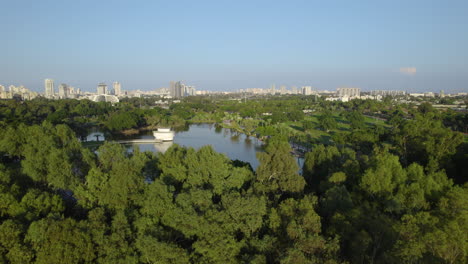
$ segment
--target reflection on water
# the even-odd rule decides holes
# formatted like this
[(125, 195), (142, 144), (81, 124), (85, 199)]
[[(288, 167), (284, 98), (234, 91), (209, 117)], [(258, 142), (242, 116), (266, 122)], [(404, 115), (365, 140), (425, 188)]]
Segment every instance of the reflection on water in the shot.
[(173, 145), (173, 142), (164, 142), (160, 143), (156, 143), (153, 145), (156, 151), (164, 153), (165, 152)]
[(86, 141), (103, 141), (107, 139), (105, 138), (103, 133), (98, 131), (94, 131), (94, 132), (89, 133), (87, 137), (86, 135)]
[[(173, 142), (168, 142), (152, 144), (137, 144), (141, 151), (165, 152), (172, 144), (178, 144), (187, 147), (192, 147), (196, 149), (206, 145), (211, 145), (215, 151), (223, 153), (233, 160), (237, 159), (242, 161), (249, 162), (255, 170), (258, 166), (258, 161), (256, 158), (256, 152), (262, 151), (262, 142), (257, 139), (249, 139), (243, 134), (226, 129), (217, 127), (211, 124), (192, 124), (188, 130), (184, 131), (176, 131), (175, 137)], [(152, 138), (151, 132), (140, 135), (135, 135), (133, 139), (145, 139)]]
[(245, 146), (248, 148), (252, 146), (252, 140), (248, 137), (246, 137), (244, 141)]
[(234, 135), (230, 137), (232, 138), (230, 138), (232, 142), (237, 143), (239, 142), (239, 137), (241, 137), (237, 134)]
[[(250, 163), (255, 170), (259, 164), (255, 153), (263, 151), (263, 143), (255, 137), (248, 137), (244, 134), (239, 133), (233, 130), (222, 128), (207, 124), (193, 124), (183, 129), (177, 130), (173, 142), (154, 143), (142, 144), (133, 144), (126, 145), (130, 151), (135, 147), (139, 147), (140, 151), (165, 152), (174, 144), (178, 144), (187, 147), (192, 147), (196, 149), (206, 145), (211, 145), (215, 151), (223, 153), (233, 160), (239, 160)], [(141, 134), (132, 136), (132, 139), (153, 139), (152, 130)], [(103, 133), (93, 132), (87, 136), (90, 138), (97, 133), (101, 135), (100, 140), (103, 140)], [(296, 158), (301, 169), (303, 162), (303, 158)]]

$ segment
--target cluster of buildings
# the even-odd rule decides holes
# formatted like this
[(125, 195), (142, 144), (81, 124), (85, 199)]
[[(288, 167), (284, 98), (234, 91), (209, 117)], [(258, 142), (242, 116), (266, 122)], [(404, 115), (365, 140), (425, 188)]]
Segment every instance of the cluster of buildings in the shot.
[(359, 88), (350, 88), (345, 87), (341, 88), (337, 88), (337, 89), (336, 93), (332, 96), (325, 99), (325, 100), (330, 101), (338, 101), (347, 102), (354, 99), (364, 99), (361, 95), (361, 89)]
[(311, 86), (303, 86), (299, 88), (296, 86), (291, 86), (291, 90), (287, 89), (287, 86), (283, 85), (282, 85), (277, 89), (275, 84), (272, 84), (269, 89), (259, 88), (254, 88), (240, 89), (239, 92), (241, 93), (245, 93), (263, 95), (277, 95), (277, 94), (281, 95), (294, 94), (307, 95), (311, 95), (318, 94), (317, 90)]
[(196, 90), (194, 86), (189, 86), (184, 84), (180, 81), (174, 82), (176, 81), (171, 81), (170, 84), (168, 92), (169, 92), (169, 96), (171, 96), (173, 98), (178, 98), (188, 96), (192, 96), (196, 95)]
[(56, 92), (54, 83), (54, 79), (45, 79), (44, 84), (45, 89), (44, 96), (49, 99), (89, 99), (96, 102), (102, 101), (115, 102), (119, 101), (117, 96), (122, 93), (120, 83), (114, 81), (112, 90), (108, 89), (106, 83), (99, 83), (97, 87), (97, 93), (91, 93), (87, 92), (83, 93), (80, 88), (75, 88), (67, 84), (63, 83), (58, 86), (58, 91)]
[(370, 92), (370, 95), (375, 96), (383, 96), (381, 97), (390, 96), (394, 96), (392, 97), (399, 96), (405, 96), (406, 94), (406, 92), (405, 91), (397, 90), (374, 90)]
[(112, 89), (109, 89), (106, 83), (99, 83), (97, 87), (97, 95), (113, 95), (118, 96), (125, 95), (121, 88), (121, 84), (118, 82), (113, 82)]
[(81, 94), (81, 90), (78, 88), (76, 89), (72, 86), (66, 85), (68, 84), (63, 83), (58, 86), (58, 93), (55, 93), (54, 80), (50, 79), (45, 79), (45, 92), (44, 94), (46, 98), (53, 99), (69, 99), (67, 98), (74, 99), (79, 98)]
[[(168, 88), (162, 88), (151, 91), (143, 91), (139, 90), (127, 91), (123, 91), (120, 82), (113, 82), (112, 87), (108, 87), (106, 83), (98, 83), (95, 93), (88, 92), (84, 92), (79, 89), (64, 83), (60, 83), (56, 92), (53, 79), (44, 79), (44, 85), (45, 89), (43, 94), (31, 91), (23, 86), (17, 86), (11, 85), (7, 88), (0, 84), (0, 99), (8, 99), (17, 98), (23, 100), (30, 100), (39, 96), (43, 96), (50, 99), (88, 99), (97, 102), (103, 101), (110, 102), (119, 102), (119, 98), (126, 97), (157, 96), (164, 98), (168, 98), (179, 99), (187, 96), (220, 94), (231, 94), (234, 92), (197, 91), (195, 86), (187, 85), (180, 81), (171, 81)], [(253, 88), (241, 89), (237, 92), (242, 94), (263, 95), (307, 95), (326, 96), (325, 100), (332, 101), (341, 101), (346, 102), (355, 99), (367, 99), (380, 100), (387, 96), (396, 97), (404, 96), (419, 97), (439, 97), (460, 96), (467, 95), (467, 93), (449, 94), (445, 94), (443, 90), (438, 93), (429, 92), (423, 93), (409, 93), (399, 90), (376, 90), (362, 93), (360, 88), (339, 87), (335, 91), (319, 91), (311, 86), (301, 86), (303, 87), (291, 86), (291, 90), (285, 85), (281, 85), (278, 90), (276, 85), (272, 84), (269, 88)]]
[(239, 93), (245, 93), (261, 95), (285, 95), (289, 94), (296, 95), (331, 95), (325, 100), (334, 101), (347, 101), (358, 98), (361, 98), (361, 88), (337, 88), (336, 92), (323, 91), (319, 91), (311, 86), (303, 86), (299, 88), (296, 86), (291, 86), (291, 89), (287, 89), (286, 85), (281, 85), (277, 90), (275, 84), (272, 84), (269, 89), (259, 88), (253, 88), (243, 89), (239, 90)]
[(130, 91), (120, 92), (120, 83), (116, 86), (114, 82), (114, 87), (115, 95), (121, 97), (131, 97), (152, 96), (159, 96), (163, 98), (179, 98), (187, 96), (191, 96), (209, 94), (213, 92), (205, 91), (197, 91), (195, 86), (186, 85), (180, 81), (171, 81), (169, 84), (169, 88), (164, 87), (155, 90), (147, 91), (136, 90)]
[(10, 99), (17, 98), (23, 100), (30, 100), (35, 98), (39, 96), (40, 95), (36, 92), (31, 91), (25, 87), (21, 85), (22, 86), (18, 86), (10, 85), (7, 89), (4, 85), (0, 85), (0, 99)]
[(50, 79), (45, 79), (45, 97), (51, 99), (65, 99), (69, 98), (80, 99), (89, 99), (93, 101), (119, 102), (119, 97), (133, 97), (150, 96), (155, 95), (167, 98), (179, 98), (187, 96), (193, 96), (199, 94), (207, 94), (202, 91), (196, 91), (195, 86), (186, 85), (180, 81), (170, 81), (170, 88), (163, 88), (153, 91), (142, 91), (138, 90), (132, 91), (123, 91), (120, 82), (113, 82), (112, 87), (108, 87), (107, 83), (98, 83), (95, 93), (86, 92), (84, 93), (80, 90), (66, 84), (60, 84), (58, 88), (58, 93), (55, 92), (54, 80)]
[(361, 90), (359, 89), (361, 88), (337, 88), (337, 93), (336, 93), (338, 97), (343, 98), (347, 97), (349, 98), (353, 98), (360, 97)]
[(423, 97), (438, 97), (442, 98), (450, 95), (446, 95), (442, 89), (439, 94), (431, 92), (421, 93), (409, 93), (399, 90), (375, 90), (368, 92), (361, 92), (361, 88), (345, 87), (336, 88), (336, 92), (324, 91), (319, 91), (311, 86), (303, 86), (299, 88), (293, 85), (289, 91), (285, 85), (281, 85), (279, 90), (273, 83), (269, 89), (261, 88), (253, 88), (241, 89), (237, 92), (245, 94), (245, 93), (257, 95), (281, 95), (290, 94), (313, 95), (323, 95), (328, 97), (324, 100), (331, 101), (341, 101), (346, 102), (355, 99), (366, 99), (381, 100), (385, 97), (389, 96), (394, 97), (404, 96)]

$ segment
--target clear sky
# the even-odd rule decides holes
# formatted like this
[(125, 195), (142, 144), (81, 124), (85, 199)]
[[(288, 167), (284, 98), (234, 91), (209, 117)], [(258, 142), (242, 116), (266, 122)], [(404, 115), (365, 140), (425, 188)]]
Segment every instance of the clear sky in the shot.
[(333, 0), (279, 1), (202, 1), (167, 1), (41, 0), (0, 0), (0, 85), (23, 85), (34, 90), (43, 91), (45, 78), (53, 78), (56, 84), (64, 83), (93, 92), (98, 82), (120, 81), (123, 89), (137, 89), (148, 90), (168, 86), (169, 80), (183, 80), (201, 90), (232, 90), (257, 87), (266, 88), (271, 84), (292, 86), (310, 85), (321, 90), (333, 90), (339, 87), (359, 87), (364, 90), (383, 89), (401, 89), (413, 92), (423, 91), (468, 92), (468, 0), (337, 1)]

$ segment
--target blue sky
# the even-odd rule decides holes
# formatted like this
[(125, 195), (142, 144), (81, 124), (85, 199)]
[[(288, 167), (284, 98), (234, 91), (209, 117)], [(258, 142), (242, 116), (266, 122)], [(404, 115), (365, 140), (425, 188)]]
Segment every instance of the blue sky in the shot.
[(275, 85), (310, 85), (321, 90), (333, 90), (339, 87), (360, 87), (364, 90), (383, 89), (401, 89), (411, 91), (434, 91), (459, 92), (468, 91), (468, 1), (449, 0), (445, 1), (417, 0), (393, 1), (293, 1), (141, 1), (68, 0), (56, 1), (0, 0), (0, 85), (23, 85), (42, 92), (45, 78), (53, 78), (56, 84), (64, 83), (93, 92), (98, 82), (121, 81), (123, 89), (137, 89), (148, 90), (168, 86), (169, 80), (183, 80), (201, 90), (230, 90)]

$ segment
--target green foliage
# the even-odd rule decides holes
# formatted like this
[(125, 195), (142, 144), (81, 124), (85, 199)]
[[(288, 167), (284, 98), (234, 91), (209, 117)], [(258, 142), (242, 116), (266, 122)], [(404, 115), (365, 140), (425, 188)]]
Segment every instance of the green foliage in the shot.
[(303, 112), (304, 111), (298, 110), (294, 110), (290, 112), (289, 111), (288, 116), (289, 120), (295, 121), (299, 121), (303, 120), (305, 116)]
[(346, 114), (347, 121), (348, 120), (350, 123), (352, 129), (361, 129), (365, 127), (364, 117), (361, 112), (356, 111), (352, 111)]
[(315, 128), (314, 123), (311, 123), (313, 122), (307, 120), (303, 120), (302, 122), (302, 126), (304, 130), (309, 130), (314, 128), (314, 126)]
[(261, 164), (257, 169), (256, 190), (261, 193), (273, 194), (278, 196), (284, 193), (301, 193), (305, 185), (305, 179), (297, 173), (299, 169), (295, 160), (289, 153), (291, 149), (287, 142), (280, 140), (275, 140), (273, 137), (269, 142), (265, 150), (265, 152), (256, 154)]
[(92, 162), (89, 151), (82, 149), (81, 145), (76, 138), (74, 133), (70, 128), (65, 125), (60, 125), (54, 126), (49, 123), (45, 122), (41, 126), (37, 125), (29, 127), (21, 126), (16, 129), (9, 129), (9, 135), (0, 141), (0, 150), (22, 159), (21, 162), (23, 172), (35, 181), (42, 183), (51, 185), (57, 188), (67, 189), (77, 185), (81, 178), (86, 172)]
[(30, 248), (23, 244), (23, 234), (25, 231), (23, 226), (19, 223), (11, 219), (3, 221), (0, 225), (0, 260), (5, 263), (28, 263), (32, 261), (34, 255)]
[(337, 127), (337, 123), (334, 117), (331, 112), (332, 111), (325, 110), (327, 111), (322, 112), (318, 119), (319, 122), (319, 126), (323, 129), (328, 132), (328, 131), (336, 128)]
[(25, 240), (30, 243), (35, 254), (35, 263), (76, 263), (91, 262), (95, 257), (95, 250), (90, 237), (86, 230), (86, 222), (77, 222), (72, 219), (57, 220), (49, 218), (46, 218), (32, 223), (28, 230)]
[(337, 263), (334, 261), (338, 248), (338, 240), (328, 240), (321, 236), (321, 227), (320, 216), (315, 212), (314, 207), (317, 202), (316, 197), (311, 196), (307, 196), (300, 200), (288, 199), (283, 201), (279, 206), (279, 214), (281, 217), (281, 226), (285, 235), (279, 239), (279, 243), (290, 244), (294, 245), (290, 247), (284, 245), (280, 247), (284, 250), (280, 255), (282, 255), (280, 263), (322, 263), (320, 262)]
[(420, 261), (438, 263), (436, 262), (453, 263), (466, 263), (468, 256), (468, 239), (467, 235), (468, 227), (468, 192), (466, 187), (455, 187), (442, 198), (433, 212), (421, 212), (414, 215), (406, 215), (402, 218), (402, 222), (398, 225), (399, 239), (395, 246), (396, 255), (409, 262), (415, 262)]
[(85, 182), (77, 188), (76, 195), (80, 198), (79, 202), (85, 206), (90, 207), (97, 205), (107, 206), (111, 208), (120, 209), (128, 208), (137, 201), (139, 196), (143, 189), (145, 179), (142, 174), (147, 158), (144, 154), (137, 152), (129, 157), (125, 148), (118, 144), (106, 143), (98, 149), (98, 159), (97, 166), (92, 168), (85, 178)]
[(404, 182), (406, 179), (406, 175), (399, 161), (397, 156), (392, 155), (385, 151), (382, 153), (378, 153), (375, 158), (372, 162), (371, 168), (366, 171), (362, 177), (361, 187), (365, 190), (371, 194), (376, 195), (387, 195), (393, 193), (397, 186)]
[(270, 117), (271, 118), (271, 122), (274, 124), (285, 122), (288, 120), (288, 117), (286, 113), (279, 110), (275, 111), (274, 111)]
[(139, 124), (140, 120), (140, 118), (136, 113), (130, 112), (119, 112), (121, 113), (116, 113), (110, 116), (106, 122), (106, 126), (111, 130), (115, 130), (119, 131), (120, 130), (127, 129), (135, 127)]
[(340, 178), (350, 183), (354, 183), (356, 177), (341, 177), (336, 173), (340, 172), (346, 175), (354, 175), (359, 172), (359, 164), (356, 160), (356, 156), (355, 152), (349, 149), (344, 149), (340, 150), (334, 146), (317, 145), (311, 152), (306, 153), (303, 168), (303, 174), (308, 184), (307, 188), (309, 191), (322, 192), (330, 185), (330, 182), (336, 181)]
[(417, 162), (424, 166), (430, 165), (432, 168), (436, 168), (442, 163), (446, 162), (447, 157), (455, 153), (458, 145), (462, 143), (463, 137), (460, 133), (454, 132), (444, 127), (441, 121), (435, 118), (433, 114), (431, 113), (425, 115), (416, 115), (414, 120), (411, 120), (405, 123), (400, 131), (394, 136), (394, 140), (402, 157), (404, 162), (409, 164), (413, 162)]
[[(208, 97), (190, 97), (166, 110), (155, 106), (153, 98), (124, 99), (116, 105), (73, 100), (0, 101), (0, 263), (466, 263), (468, 256), (468, 194), (465, 173), (467, 149), (460, 134), (449, 129), (464, 131), (463, 114), (450, 111), (442, 113), (423, 103), (415, 111), (411, 105), (392, 106), (392, 101), (354, 100), (348, 103), (315, 101), (308, 97), (286, 96), (264, 99), (253, 98), (242, 102)], [(175, 145), (163, 154), (142, 153), (137, 149), (132, 152), (117, 144), (105, 143), (94, 153), (84, 148), (76, 138), (89, 124), (105, 126), (113, 131), (144, 126), (171, 126), (199, 120), (214, 120), (218, 122), (230, 118), (240, 131), (268, 139), (268, 145), (258, 155), (260, 164), (255, 172), (244, 162), (234, 161), (206, 146), (196, 150)], [(308, 147), (301, 176), (287, 140), (302, 148)], [(323, 114), (317, 119), (313, 114), (304, 118), (302, 109), (320, 110)], [(374, 119), (363, 125), (363, 114), (388, 119), (387, 123)], [(345, 111), (346, 122), (341, 121), (334, 126), (339, 113)], [(337, 129), (331, 133), (314, 129), (318, 122), (324, 130)], [(315, 144), (322, 141), (329, 145)]]
[[(170, 263), (176, 261), (169, 252), (178, 253), (184, 263), (189, 258), (197, 262), (208, 262), (233, 263), (246, 241), (236, 239), (239, 235), (247, 238), (258, 232), (262, 225), (262, 217), (266, 214), (265, 199), (244, 192), (244, 186), (253, 179), (251, 171), (243, 167), (234, 167), (225, 156), (214, 152), (211, 147), (204, 147), (197, 151), (190, 149), (185, 149), (175, 145), (164, 154), (159, 157), (160, 177), (154, 180), (148, 188), (143, 202), (141, 211), (143, 216), (146, 220), (139, 226), (140, 232), (147, 233), (138, 243), (145, 257), (145, 263), (161, 258)], [(170, 251), (166, 253), (155, 253), (146, 249), (147, 245), (142, 241), (149, 241), (159, 248), (165, 248)], [(191, 244), (194, 252), (190, 254), (175, 243), (178, 239)], [(160, 223), (170, 229), (161, 231), (151, 223)]]

